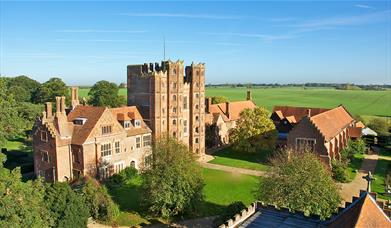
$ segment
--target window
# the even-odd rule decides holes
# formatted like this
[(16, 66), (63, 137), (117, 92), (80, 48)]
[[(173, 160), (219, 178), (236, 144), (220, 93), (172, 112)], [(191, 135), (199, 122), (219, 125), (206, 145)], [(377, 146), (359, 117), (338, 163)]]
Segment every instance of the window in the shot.
[(197, 81), (196, 83), (196, 87), (199, 87), (199, 83)]
[(114, 164), (115, 173), (117, 173), (121, 172), (124, 168), (124, 162), (122, 162), (124, 161), (120, 162)]
[(141, 121), (139, 120), (135, 120), (134, 123), (135, 123), (135, 127), (141, 127)]
[(145, 166), (146, 167), (150, 167), (151, 166), (153, 162), (153, 158), (152, 153), (151, 155), (145, 156), (144, 160)]
[(173, 132), (173, 137), (176, 138), (176, 132)]
[(46, 171), (44, 170), (39, 170), (38, 172), (38, 176), (41, 177), (45, 178), (46, 176)]
[(80, 157), (79, 151), (80, 153), (80, 149), (76, 148), (72, 149), (73, 162), (81, 164), (80, 163), (80, 159), (79, 155)]
[(49, 155), (47, 151), (41, 151), (41, 158), (43, 162), (45, 162), (49, 163), (50, 162)]
[(199, 127), (196, 127), (195, 130), (196, 133), (199, 133)]
[(173, 100), (176, 101), (177, 99), (176, 95), (173, 95)]
[(174, 106), (173, 111), (175, 114), (177, 110)]
[(116, 153), (120, 153), (120, 142), (118, 141), (116, 142), (115, 143), (115, 151)]
[(188, 105), (187, 96), (184, 96), (183, 103), (183, 109), (188, 109)]
[(105, 143), (107, 144), (102, 144), (101, 147), (101, 157), (110, 156), (112, 154), (111, 147), (111, 143)]
[(100, 177), (101, 179), (105, 179), (109, 177), (109, 170), (108, 166), (103, 166), (105, 167), (100, 167), (99, 171)]
[(163, 116), (165, 113), (165, 109), (163, 107), (162, 112)]
[(73, 122), (75, 125), (82, 125), (88, 120), (85, 118), (75, 118)]
[(136, 168), (136, 162), (135, 161), (131, 161), (130, 163), (130, 167), (135, 168)]
[(199, 94), (197, 93), (195, 93), (195, 97), (198, 98), (199, 98)]
[(162, 100), (165, 101), (165, 97), (166, 96), (162, 95)]
[(198, 122), (199, 121), (199, 117), (197, 116), (195, 116), (195, 121)]
[(46, 131), (42, 131), (40, 132), (41, 140), (42, 141), (47, 142), (48, 140), (47, 132)]
[(173, 82), (173, 88), (175, 89), (177, 87), (177, 83), (175, 82)]
[(141, 137), (136, 137), (136, 148), (140, 148), (141, 146)]
[(176, 125), (176, 119), (173, 120), (173, 125)]
[(127, 128), (125, 129), (130, 128), (131, 124), (131, 122), (129, 121), (124, 121), (124, 128)]
[(188, 126), (187, 125), (187, 120), (184, 120), (183, 123), (183, 129), (184, 133), (187, 133)]
[(198, 144), (199, 142), (199, 138), (195, 138), (195, 143)]
[(311, 138), (296, 138), (296, 149), (299, 150), (303, 150), (307, 149), (311, 151), (313, 151), (315, 150), (315, 146), (316, 140)]
[(151, 135), (146, 135), (144, 136), (143, 137), (143, 145), (144, 147), (152, 145), (151, 144)]
[(194, 108), (199, 109), (199, 105), (198, 104), (194, 106), (196, 107)]
[(112, 127), (110, 126), (103, 126), (102, 129), (102, 134), (110, 134), (112, 131)]

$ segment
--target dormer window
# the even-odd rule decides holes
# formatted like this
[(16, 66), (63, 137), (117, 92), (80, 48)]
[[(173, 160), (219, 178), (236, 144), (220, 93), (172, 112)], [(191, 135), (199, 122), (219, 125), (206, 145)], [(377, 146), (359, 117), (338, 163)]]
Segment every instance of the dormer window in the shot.
[(131, 121), (124, 121), (123, 126), (126, 130), (127, 129), (130, 128), (131, 124)]
[(86, 118), (75, 118), (73, 121), (74, 124), (77, 125), (84, 125), (87, 120)]
[(141, 127), (141, 121), (139, 120), (134, 120), (134, 126), (137, 127)]

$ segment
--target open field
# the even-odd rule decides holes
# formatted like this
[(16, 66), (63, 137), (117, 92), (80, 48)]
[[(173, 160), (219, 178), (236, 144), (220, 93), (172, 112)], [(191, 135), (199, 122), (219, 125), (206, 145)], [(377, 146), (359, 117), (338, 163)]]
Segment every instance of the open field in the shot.
[[(256, 177), (247, 175), (227, 173), (223, 171), (209, 169), (203, 168), (203, 174), (205, 185), (203, 190), (204, 196), (204, 201), (200, 209), (201, 217), (221, 214), (222, 210), (231, 203), (237, 201), (241, 201), (247, 205), (256, 200), (253, 191), (255, 191), (259, 182), (259, 177)], [(115, 202), (119, 204), (121, 212), (116, 221), (118, 225), (131, 226), (136, 226), (142, 224), (157, 223), (160, 221), (152, 221), (144, 217), (140, 207), (140, 199), (141, 195), (140, 188), (142, 179), (138, 178), (122, 186), (116, 188), (109, 191)]]
[(256, 153), (245, 153), (237, 152), (233, 151), (231, 147), (227, 147), (216, 152), (213, 155), (215, 158), (209, 162), (209, 163), (222, 165), (241, 168), (249, 169), (254, 170), (266, 171), (271, 167), (267, 163), (267, 157), (270, 152), (266, 151), (260, 151)]
[[(290, 87), (285, 87), (283, 88), (256, 88), (252, 89), (252, 96), (257, 105), (264, 106), (270, 110), (276, 105), (287, 105), (331, 108), (343, 104), (353, 115), (376, 116), (387, 116), (391, 117), (391, 91), (348, 90), (338, 90), (331, 88), (312, 88)], [(206, 96), (226, 96), (230, 101), (245, 100), (247, 88), (230, 88), (226, 87), (214, 88), (206, 88)], [(84, 88), (79, 90), (79, 95), (83, 97), (87, 96), (89, 89)], [(126, 96), (126, 88), (121, 88), (118, 94)]]

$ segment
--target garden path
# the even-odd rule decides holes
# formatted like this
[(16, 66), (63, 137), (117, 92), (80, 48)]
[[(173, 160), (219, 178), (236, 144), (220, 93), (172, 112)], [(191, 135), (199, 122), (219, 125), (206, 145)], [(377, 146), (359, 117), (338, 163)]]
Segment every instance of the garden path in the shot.
[(341, 186), (341, 195), (344, 202), (352, 202), (352, 197), (355, 196), (359, 197), (360, 190), (366, 190), (367, 186), (367, 181), (363, 179), (363, 176), (367, 175), (370, 170), (372, 174), (375, 172), (377, 161), (379, 157), (377, 154), (369, 155), (366, 154), (362, 163), (362, 165), (354, 180), (352, 181), (353, 182), (340, 184)]
[(208, 163), (200, 162), (201, 165), (206, 168), (218, 170), (239, 174), (243, 174), (257, 176), (265, 176), (266, 172), (262, 171), (246, 169), (242, 168), (233, 167), (221, 165)]

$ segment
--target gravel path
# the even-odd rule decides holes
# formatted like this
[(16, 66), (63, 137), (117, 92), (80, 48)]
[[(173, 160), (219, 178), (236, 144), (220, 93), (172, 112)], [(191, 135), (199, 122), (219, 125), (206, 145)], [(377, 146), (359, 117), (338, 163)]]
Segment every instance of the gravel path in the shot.
[(262, 171), (246, 169), (242, 168), (232, 167), (222, 165), (207, 163), (200, 163), (203, 167), (211, 169), (219, 170), (228, 172), (235, 173), (257, 176), (265, 176), (266, 172)]
[(341, 191), (341, 195), (343, 199), (343, 201), (348, 202), (352, 202), (352, 197), (355, 196), (359, 197), (360, 190), (366, 190), (367, 186), (367, 181), (362, 178), (363, 176), (367, 175), (369, 170), (373, 174), (375, 171), (378, 158), (378, 155), (374, 154), (376, 155), (365, 155), (364, 158), (362, 165), (354, 180), (352, 181), (353, 182), (340, 184), (342, 188)]

